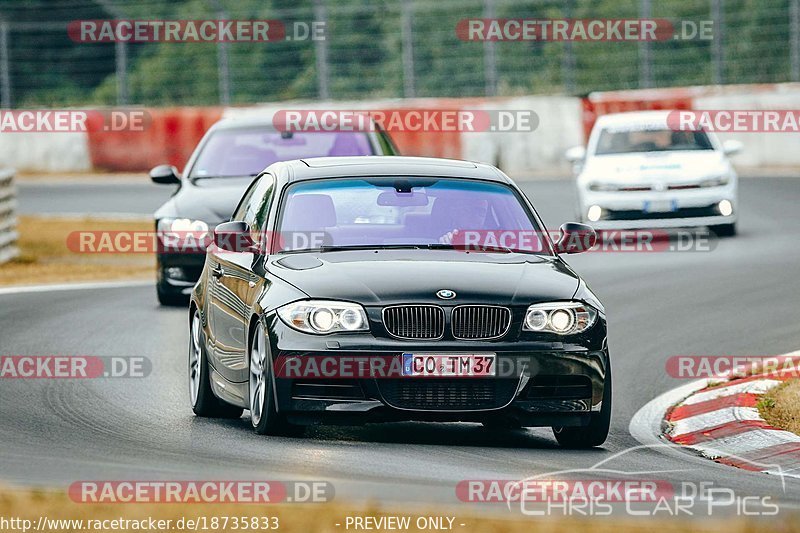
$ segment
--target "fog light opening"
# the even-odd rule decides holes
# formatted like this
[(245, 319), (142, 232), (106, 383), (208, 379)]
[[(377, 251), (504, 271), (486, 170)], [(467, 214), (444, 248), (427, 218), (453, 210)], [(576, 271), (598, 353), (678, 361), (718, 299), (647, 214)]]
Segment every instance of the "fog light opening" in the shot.
[(593, 205), (588, 209), (587, 214), (587, 219), (591, 222), (595, 222), (600, 220), (602, 213), (602, 208), (597, 205)]
[(733, 207), (732, 202), (726, 199), (719, 202), (717, 207), (721, 215), (726, 216), (730, 216), (733, 212)]
[(185, 280), (186, 278), (183, 268), (179, 267), (167, 267), (164, 272), (166, 277), (170, 279), (179, 280)]

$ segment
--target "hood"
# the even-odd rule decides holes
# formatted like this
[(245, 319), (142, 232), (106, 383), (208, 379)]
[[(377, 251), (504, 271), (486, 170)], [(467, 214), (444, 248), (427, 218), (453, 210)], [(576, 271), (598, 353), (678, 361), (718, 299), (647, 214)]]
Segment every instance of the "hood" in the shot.
[(706, 150), (702, 151), (658, 152), (615, 155), (605, 155), (589, 157), (581, 173), (581, 180), (608, 183), (654, 183), (665, 182), (672, 183), (691, 182), (728, 173), (731, 167), (723, 153), (715, 150)]
[[(522, 254), (490, 254), (433, 250), (382, 250), (380, 251), (351, 251), (278, 255), (268, 258), (268, 268), (270, 272), (295, 286), (313, 298), (339, 299), (353, 301), (366, 305), (408, 303), (435, 303), (449, 305), (484, 303), (503, 305), (526, 305), (539, 302), (572, 298), (578, 288), (579, 278), (561, 259)], [(443, 300), (436, 297), (436, 292), (442, 289), (454, 290), (457, 296), (451, 300)]]
[(164, 217), (185, 218), (204, 221), (210, 224), (216, 224), (229, 220), (245, 191), (253, 178), (242, 179), (238, 178), (221, 178), (210, 180), (200, 180), (193, 184), (185, 182), (172, 198), (156, 212), (155, 218), (159, 219)]

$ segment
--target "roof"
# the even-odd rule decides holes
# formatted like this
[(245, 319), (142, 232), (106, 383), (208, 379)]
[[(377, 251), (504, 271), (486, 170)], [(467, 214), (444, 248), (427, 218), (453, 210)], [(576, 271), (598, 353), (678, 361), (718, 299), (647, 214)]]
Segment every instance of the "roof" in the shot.
[(275, 130), (273, 123), (273, 114), (269, 113), (253, 113), (249, 115), (241, 115), (230, 117), (222, 118), (212, 126), (214, 130), (223, 129), (235, 129), (253, 127), (259, 127), (273, 131)]
[(510, 179), (493, 166), (480, 163), (449, 159), (399, 156), (352, 156), (350, 157), (326, 157), (299, 159), (281, 163), (288, 171), (289, 182), (311, 179), (337, 177), (364, 176), (412, 176), (457, 177), (488, 180), (510, 184)]
[(603, 126), (617, 126), (643, 124), (663, 123), (666, 128), (667, 122), (667, 118), (674, 110), (655, 110), (651, 111), (638, 111), (608, 114), (602, 115), (597, 118), (596, 124)]

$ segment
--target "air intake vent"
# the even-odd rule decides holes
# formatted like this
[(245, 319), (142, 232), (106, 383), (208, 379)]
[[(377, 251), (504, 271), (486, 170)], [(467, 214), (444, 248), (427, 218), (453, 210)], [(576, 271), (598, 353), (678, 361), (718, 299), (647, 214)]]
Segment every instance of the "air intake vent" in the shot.
[(452, 410), (478, 410), (497, 409), (505, 406), (513, 399), (519, 383), (519, 379), (493, 378), (423, 378), (419, 379), (405, 378), (403, 379), (386, 379), (376, 380), (382, 397), (391, 406), (404, 409), (445, 411)]

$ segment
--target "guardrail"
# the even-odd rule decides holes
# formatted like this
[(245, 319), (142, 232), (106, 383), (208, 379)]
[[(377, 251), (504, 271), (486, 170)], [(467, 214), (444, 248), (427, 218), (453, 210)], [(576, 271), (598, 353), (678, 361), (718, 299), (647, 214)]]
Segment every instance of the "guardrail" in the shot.
[(16, 245), (18, 234), (16, 230), (16, 193), (14, 183), (14, 171), (10, 169), (2, 169), (0, 172), (0, 263), (6, 262), (18, 255), (19, 251)]

